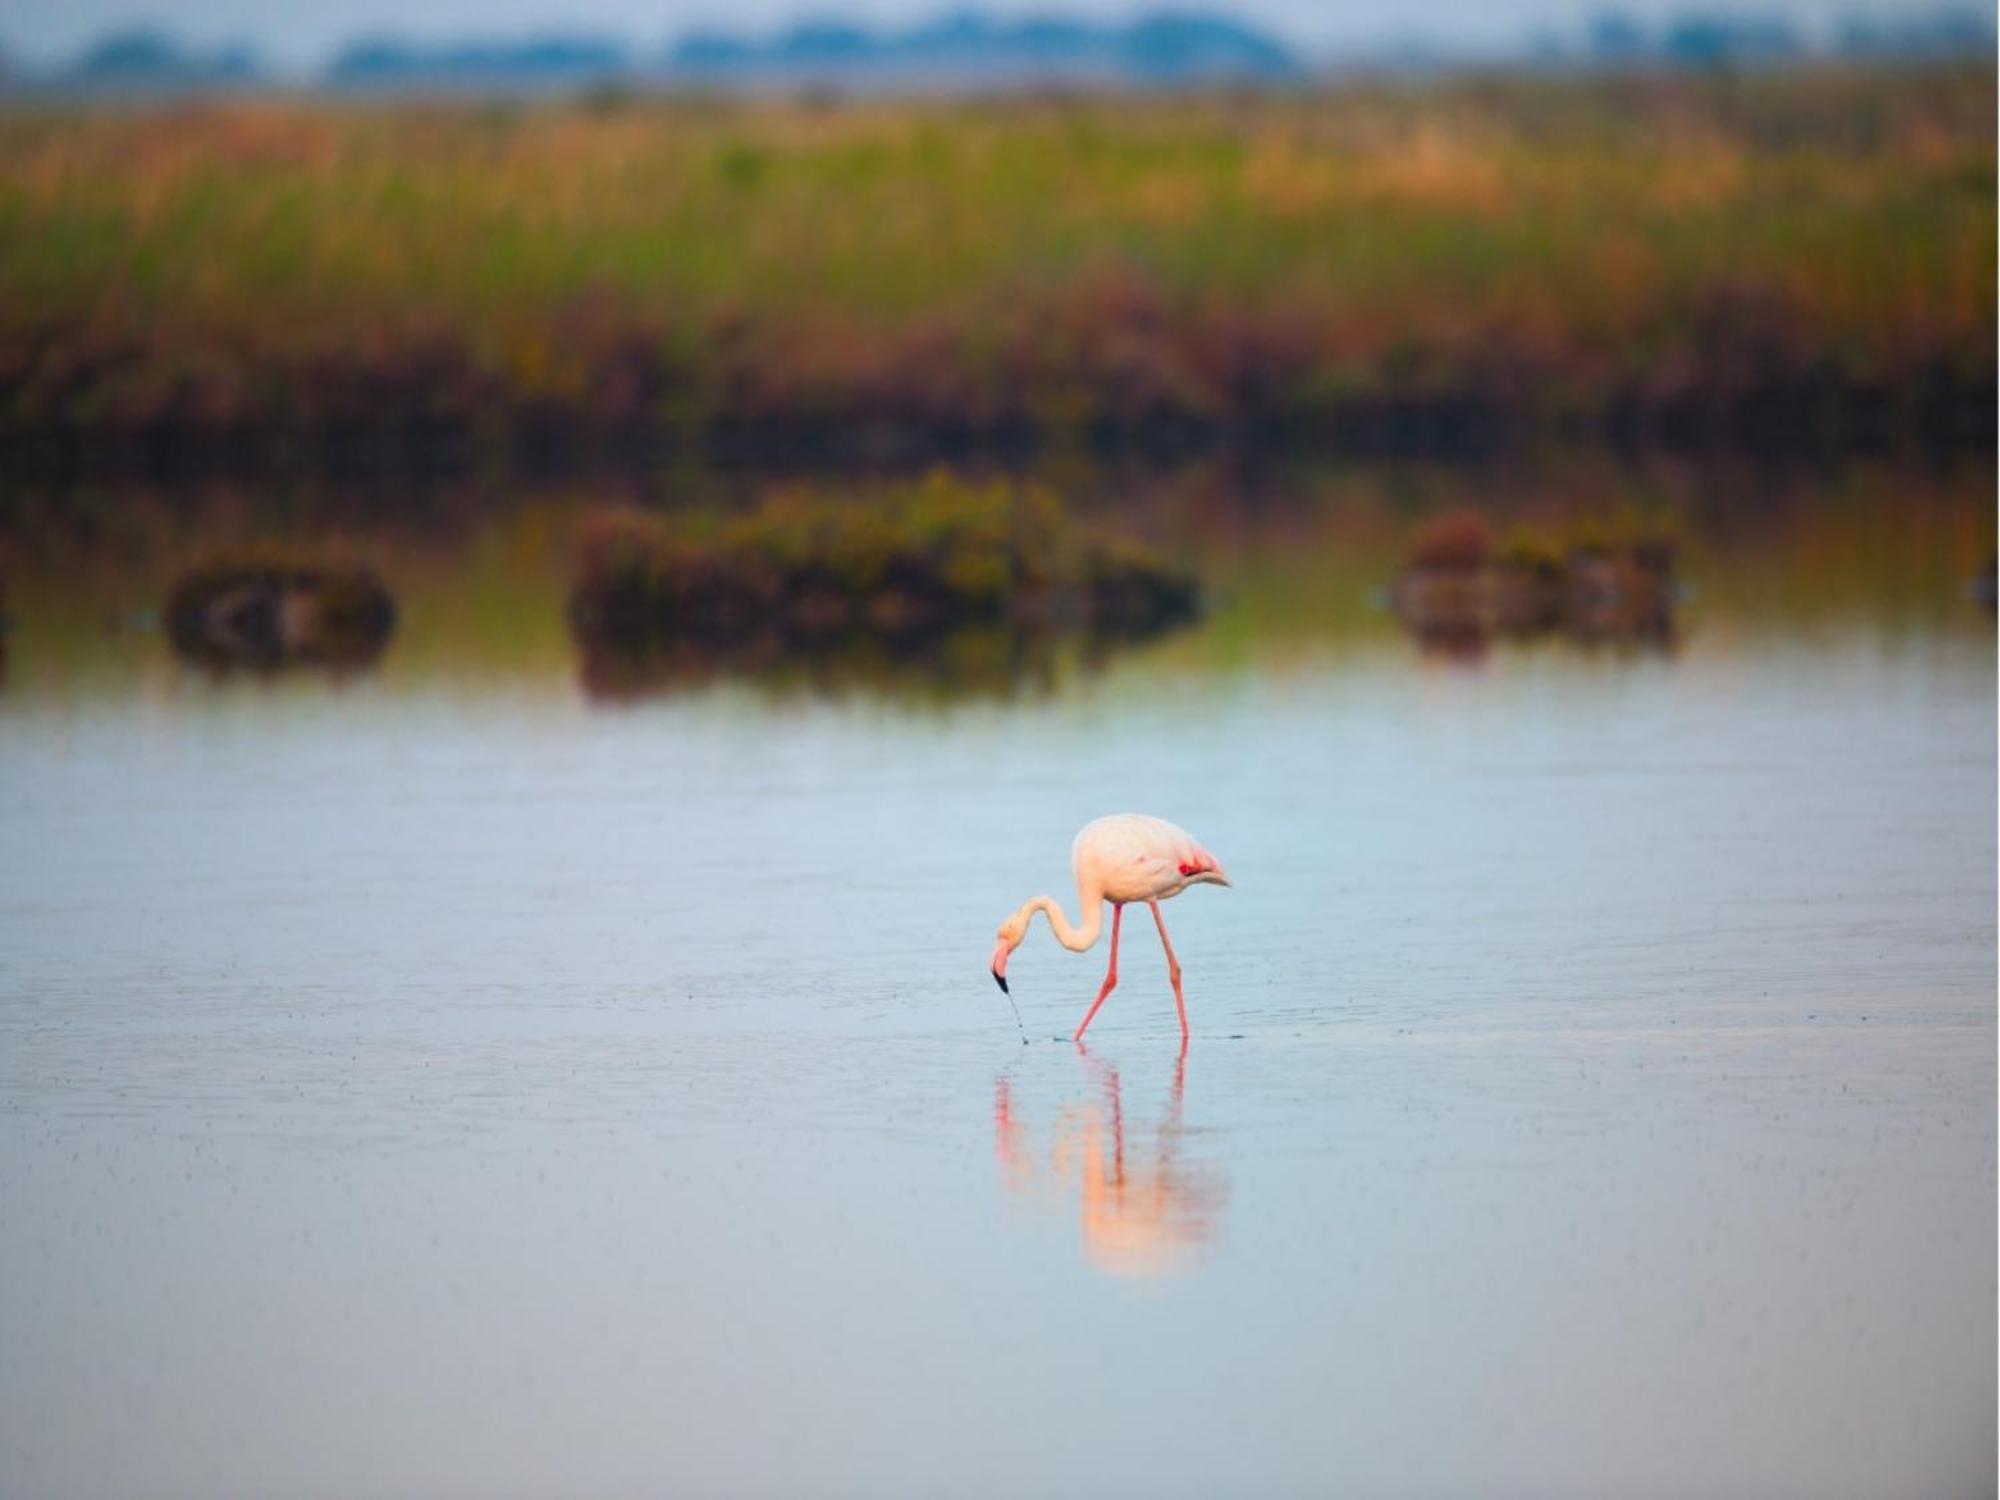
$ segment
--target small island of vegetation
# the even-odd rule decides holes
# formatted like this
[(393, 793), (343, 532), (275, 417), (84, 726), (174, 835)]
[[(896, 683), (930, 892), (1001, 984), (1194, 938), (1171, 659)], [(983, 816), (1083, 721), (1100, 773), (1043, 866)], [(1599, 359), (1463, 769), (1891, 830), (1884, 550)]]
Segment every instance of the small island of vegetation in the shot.
[(375, 570), (358, 562), (253, 554), (213, 559), (183, 574), (172, 587), (165, 609), (166, 632), (177, 653), (191, 663), (220, 671), (239, 668), (270, 670), (303, 664), (350, 671), (371, 665), (382, 656), (395, 627), (396, 611), (392, 595)]
[(583, 526), (570, 605), (571, 626), (588, 653), (634, 665), (651, 656), (719, 662), (774, 662), (855, 650), (927, 653), (967, 631), (1037, 639), (1070, 632), (1097, 640), (1144, 638), (1195, 618), (1201, 601), (1196, 581), (1148, 548), (1076, 516), (1051, 490), (1004, 480), (978, 483), (936, 473), (920, 481), (893, 483), (852, 498), (783, 492), (734, 517), (671, 516), (632, 510), (600, 512)]
[(1559, 633), (1573, 640), (1665, 644), (1673, 637), (1674, 545), (1659, 531), (1632, 529), (1622, 533), (1585, 528), (1560, 542), (1524, 533), (1501, 540), (1478, 511), (1460, 510), (1431, 519), (1414, 536), (1405, 568), (1391, 587), (1390, 604), (1407, 628), (1424, 644), (1449, 649), (1478, 645), (1495, 636), (1523, 639)]

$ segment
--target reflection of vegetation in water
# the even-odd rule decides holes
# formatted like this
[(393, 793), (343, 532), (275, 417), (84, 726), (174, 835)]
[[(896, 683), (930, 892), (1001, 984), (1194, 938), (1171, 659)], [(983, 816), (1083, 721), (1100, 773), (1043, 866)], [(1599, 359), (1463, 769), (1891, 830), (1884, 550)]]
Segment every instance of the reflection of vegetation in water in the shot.
[(1098, 637), (1076, 649), (1050, 632), (987, 625), (959, 627), (934, 636), (888, 640), (851, 637), (802, 645), (767, 635), (725, 646), (699, 643), (582, 644), (580, 655), (581, 680), (590, 696), (604, 700), (628, 699), (733, 680), (749, 680), (778, 697), (797, 693), (843, 695), (854, 692), (912, 700), (981, 697), (1000, 699), (1051, 692), (1072, 661), (1086, 669), (1102, 661), (1115, 644)]
[(218, 556), (366, 558), (396, 602), (395, 648), (380, 659), (373, 675), (385, 681), (564, 677), (572, 654), (562, 620), (563, 560), (576, 506), (566, 499), (497, 498), (490, 490), (455, 487), (417, 490), (316, 482), (289, 487), (226, 483), (189, 487), (131, 485), (0, 491), (0, 543), (15, 559), (18, 685), (84, 688), (146, 672), (165, 688), (174, 657), (161, 646), (168, 633), (165, 604), (178, 578)]
[[(1995, 550), (1991, 473), (1863, 465), (1826, 474), (1772, 473), (1749, 467), (1626, 465), (1606, 455), (1569, 455), (1499, 470), (1404, 465), (1258, 470), (1217, 463), (1130, 475), (1058, 459), (1046, 471), (1084, 518), (1153, 540), (1167, 556), (1199, 557), (1207, 606), (1201, 627), (1167, 635), (1125, 660), (1149, 682), (1210, 680), (1242, 671), (1318, 670), (1330, 658), (1403, 652), (1401, 627), (1385, 607), (1384, 590), (1425, 519), (1476, 503), (1501, 537), (1575, 537), (1581, 528), (1664, 527), (1676, 540), (1679, 626), (1690, 649), (1727, 652), (1738, 639), (1852, 631), (1914, 641), (1991, 633), (1991, 621), (1967, 592)], [(0, 492), (0, 548), (7, 556), (11, 630), (8, 693), (130, 688), (142, 676), (165, 688), (172, 664), (152, 617), (180, 571), (221, 550), (251, 548), (367, 557), (398, 601), (397, 641), (374, 674), (384, 686), (524, 685), (539, 693), (575, 683), (578, 655), (563, 613), (573, 571), (572, 543), (585, 515), (612, 500), (673, 508), (754, 506), (767, 487), (755, 479), (691, 475), (663, 483), (520, 495), (461, 489), (386, 493), (330, 487)], [(998, 681), (985, 662), (1016, 662), (1024, 685), (1039, 683), (1044, 655), (1034, 640), (997, 646), (989, 637), (941, 673), (900, 667), (876, 680), (921, 692), (950, 692), (951, 681)], [(1077, 638), (1053, 652), (1056, 680), (1089, 660), (1089, 643)]]
[(10, 423), (106, 437), (185, 429), (236, 442), (275, 427), (337, 455), (359, 441), (393, 459), (438, 438), (458, 452), (572, 427), (611, 437), (645, 429), (727, 444), (788, 432), (801, 450), (892, 433), (948, 448), (1039, 432), (1064, 441), (1155, 432), (1328, 431), (1344, 442), (1461, 432), (1485, 415), (1725, 438), (1744, 422), (1775, 444), (1843, 433), (1921, 430), (1940, 390), (1991, 399), (1994, 298), (1993, 71), (1968, 68), (1644, 80), (1469, 80), (1294, 95), (804, 105), (657, 100), (619, 109), (347, 106), (249, 101), (159, 110), (15, 112), (0, 134), (0, 366)]
[(1431, 518), (1415, 531), (1405, 565), (1390, 586), (1389, 602), (1398, 619), (1425, 648), (1455, 657), (1477, 657), (1494, 638), (1528, 640), (1558, 633), (1577, 643), (1665, 647), (1673, 641), (1674, 545), (1657, 527), (1619, 535), (1601, 523), (1579, 522), (1568, 536), (1552, 539), (1546, 531), (1518, 530), (1503, 543), (1480, 511), (1464, 508)]
[(1976, 618), (1966, 608), (1967, 585), (1995, 546), (1992, 470), (1944, 476), (1919, 470), (1854, 470), (1817, 477), (1774, 495), (1762, 483), (1744, 493), (1695, 494), (1689, 529), (1691, 543), (1699, 543), (1699, 572), (1691, 559), (1689, 572), (1703, 617), (1738, 627), (1800, 631), (1842, 627), (1861, 617), (1883, 629), (1912, 633), (1971, 626)]
[(783, 490), (746, 512), (721, 519), (628, 512), (594, 516), (582, 528), (569, 616), (586, 657), (586, 679), (598, 692), (726, 674), (783, 675), (798, 667), (807, 680), (855, 682), (898, 677), (992, 688), (1048, 676), (1057, 636), (1076, 632), (1100, 644), (1160, 634), (1193, 618), (1199, 601), (1193, 580), (1104, 521), (1079, 518), (1043, 487), (1000, 481), (974, 483), (938, 472), (922, 482), (854, 493)]
[(1975, 466), (1948, 472), (1896, 465), (1856, 465), (1828, 473), (1656, 461), (1640, 467), (1588, 449), (1497, 468), (1394, 464), (1247, 472), (1219, 466), (1185, 469), (1142, 487), (1157, 534), (1200, 555), (1213, 607), (1203, 630), (1165, 644), (1150, 661), (1157, 672), (1310, 666), (1332, 656), (1390, 647), (1402, 634), (1386, 593), (1416, 534), (1429, 519), (1474, 505), (1488, 518), (1502, 548), (1608, 547), (1651, 534), (1672, 539), (1675, 562), (1677, 632), (1708, 649), (1724, 649), (1742, 632), (1781, 636), (1824, 630), (1859, 630), (1926, 635), (1977, 629), (1986, 623), (1967, 602), (1967, 585), (1993, 552), (1995, 529), (1990, 474)]

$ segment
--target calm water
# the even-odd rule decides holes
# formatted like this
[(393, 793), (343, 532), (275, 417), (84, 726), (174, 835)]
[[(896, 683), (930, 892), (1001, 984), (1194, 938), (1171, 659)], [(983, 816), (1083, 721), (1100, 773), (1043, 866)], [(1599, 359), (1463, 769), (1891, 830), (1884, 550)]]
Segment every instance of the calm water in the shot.
[[(1991, 1494), (1995, 1423), (1995, 652), (1991, 620), (1960, 595), (1964, 557), (1991, 543), (1990, 493), (1974, 506), (1719, 538), (1696, 549), (1680, 641), (1670, 653), (1502, 646), (1474, 666), (1423, 658), (1370, 603), (1371, 563), (1327, 539), (1392, 535), (1395, 513), (1355, 502), (1215, 534), (1183, 515), (1232, 581), (1206, 627), (1003, 698), (889, 691), (818, 696), (729, 683), (612, 707), (585, 697), (558, 627), (516, 575), (540, 577), (542, 520), (397, 555), (407, 623), (379, 674), (355, 681), (216, 682), (179, 668), (97, 583), (27, 579), (0, 718), (0, 1490), (26, 1495), (1091, 1494)], [(1067, 842), (1090, 815), (1155, 810), (1196, 830), (1236, 880), (1167, 905), (1197, 1034), (1183, 1059), (1151, 923), (1128, 923), (1120, 984), (1082, 1052), (1064, 1042), (1103, 970), (1037, 933), (1010, 966), (1030, 1045), (982, 969), (999, 918), (1043, 890), (1072, 908)]]

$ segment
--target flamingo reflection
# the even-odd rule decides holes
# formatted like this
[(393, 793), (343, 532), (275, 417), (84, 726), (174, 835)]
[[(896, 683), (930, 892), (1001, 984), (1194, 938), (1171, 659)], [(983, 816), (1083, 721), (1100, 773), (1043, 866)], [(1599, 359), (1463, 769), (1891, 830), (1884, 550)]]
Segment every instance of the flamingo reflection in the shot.
[(1218, 1170), (1183, 1160), (1186, 1045), (1175, 1060), (1167, 1106), (1158, 1126), (1150, 1132), (1138, 1126), (1129, 1152), (1119, 1070), (1077, 1045), (1091, 1088), (1088, 1098), (1059, 1107), (1051, 1129), (1046, 1157), (1036, 1155), (1031, 1130), (1018, 1111), (1009, 1077), (996, 1079), (994, 1103), (996, 1154), (1003, 1186), (1017, 1196), (1042, 1200), (1080, 1198), (1084, 1254), (1097, 1269), (1122, 1278), (1160, 1278), (1190, 1269), (1215, 1237), (1227, 1188)]

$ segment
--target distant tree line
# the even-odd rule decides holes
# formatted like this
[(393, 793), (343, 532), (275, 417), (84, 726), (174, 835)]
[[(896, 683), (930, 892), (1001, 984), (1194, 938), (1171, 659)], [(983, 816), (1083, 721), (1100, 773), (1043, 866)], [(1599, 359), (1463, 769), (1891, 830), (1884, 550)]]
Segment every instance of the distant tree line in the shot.
[(612, 37), (565, 33), (433, 43), (386, 35), (355, 39), (318, 72), (302, 78), (272, 69), (248, 45), (198, 48), (157, 29), (128, 29), (105, 35), (65, 64), (36, 70), (0, 59), (0, 85), (19, 90), (95, 93), (220, 90), (304, 84), (340, 90), (541, 91), (614, 84), (715, 87), (979, 88), (1068, 82), (1154, 86), (1230, 80), (1279, 83), (1344, 69), (1419, 71), (1471, 63), (1592, 69), (1770, 67), (1818, 59), (1915, 59), (1992, 54), (1996, 39), (1991, 10), (1949, 7), (1923, 14), (1853, 15), (1816, 34), (1779, 12), (1697, 11), (1652, 24), (1615, 10), (1600, 13), (1577, 34), (1532, 34), (1512, 48), (1472, 53), (1414, 40), (1315, 58), (1235, 18), (1191, 11), (1153, 12), (1119, 24), (1051, 16), (1007, 20), (964, 11), (905, 28), (872, 29), (841, 20), (812, 20), (764, 37), (702, 29), (652, 51)]
[[(1820, 55), (1855, 59), (1881, 57), (1940, 57), (1994, 50), (1995, 32), (1990, 10), (1948, 9), (1926, 14), (1848, 17), (1836, 22), (1829, 35), (1815, 38), (1783, 14), (1689, 12), (1652, 27), (1618, 11), (1602, 12), (1591, 21), (1572, 51), (1578, 59), (1598, 66), (1665, 65), (1687, 67), (1778, 65)], [(1558, 61), (1569, 51), (1559, 40), (1551, 51)]]

